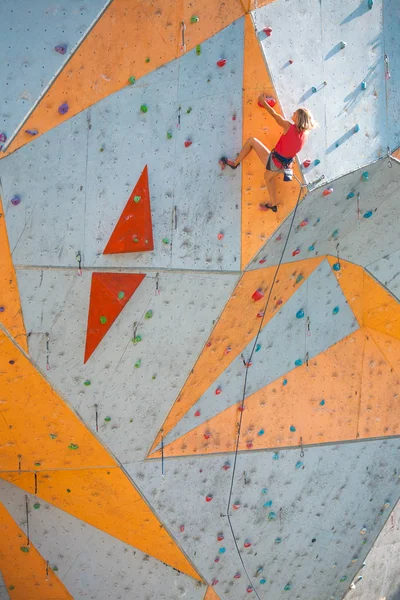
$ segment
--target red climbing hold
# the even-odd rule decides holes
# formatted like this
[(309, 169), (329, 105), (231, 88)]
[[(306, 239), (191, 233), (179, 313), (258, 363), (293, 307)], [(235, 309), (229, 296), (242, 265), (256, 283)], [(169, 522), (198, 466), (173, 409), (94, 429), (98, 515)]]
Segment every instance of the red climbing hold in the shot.
[(296, 248), (292, 253), (292, 256), (295, 256), (299, 254), (300, 252), (300, 248)]
[(212, 586), (214, 586), (218, 584), (218, 580), (217, 579), (213, 579), (211, 583)]
[(269, 37), (270, 37), (272, 33), (272, 29), (271, 27), (267, 27), (263, 29), (263, 32)]
[(220, 387), (219, 387), (215, 390), (215, 394), (217, 395), (221, 394), (222, 391)]
[(206, 345), (207, 349), (209, 347), (211, 347), (212, 343), (210, 340), (209, 343), (208, 341)]
[(192, 141), (189, 139), (185, 141), (184, 144), (185, 148), (187, 148), (191, 146), (192, 145)]
[[(265, 100), (268, 105), (272, 108), (274, 108), (276, 104), (276, 100), (272, 97), (265, 97)], [(258, 106), (262, 108), (264, 108), (264, 105), (258, 101)]]
[(217, 238), (218, 240), (222, 240), (224, 238), (224, 234), (220, 232), (219, 234), (218, 232)]
[(218, 563), (220, 561), (220, 557), (217, 556), (214, 560), (215, 563)]
[(253, 447), (253, 443), (250, 441), (249, 440), (246, 444), (246, 447), (249, 449)]
[(238, 571), (236, 574), (235, 572), (234, 578), (237, 579), (241, 578), (241, 575)]
[(240, 505), (241, 506), (239, 502), (237, 502), (233, 504), (233, 509), (236, 510), (240, 509)]
[(253, 591), (253, 587), (250, 585), (249, 585), (246, 590), (247, 592), (248, 593), (254, 592)]
[(152, 227), (148, 174), (148, 170), (146, 165), (117, 223), (105, 248), (102, 254), (111, 254), (149, 251), (154, 249)]
[(226, 65), (227, 61), (226, 59), (221, 59), (219, 60), (218, 60), (216, 64), (217, 64), (218, 67), (224, 67)]
[(258, 301), (262, 299), (264, 297), (264, 293), (260, 290), (257, 290), (253, 293), (252, 298), (254, 301)]
[(213, 496), (211, 495), (207, 495), (205, 499), (207, 503), (208, 502), (211, 502), (213, 500)]
[(207, 441), (211, 436), (211, 434), (207, 432), (205, 434), (204, 432), (204, 437)]
[(265, 258), (263, 258), (259, 260), (259, 264), (263, 264), (268, 260)]
[(288, 62), (290, 63), (288, 64), (293, 64), (294, 61), (291, 59), (290, 58)]
[(179, 532), (184, 532), (185, 528), (185, 526), (184, 525), (180, 525), (179, 530), (181, 531)]
[(323, 195), (325, 196), (329, 195), (334, 191), (333, 188), (327, 188), (323, 191)]
[(230, 353), (232, 349), (229, 345), (225, 350), (224, 353), (226, 355)]
[(307, 160), (304, 160), (303, 165), (306, 169), (307, 168), (311, 165), (311, 161), (310, 159), (305, 159)]
[(239, 407), (238, 405), (238, 411), (243, 412), (245, 410), (245, 406), (240, 405)]
[(264, 315), (264, 311), (261, 311), (257, 313), (257, 318), (262, 318)]
[(250, 543), (252, 542), (246, 541), (244, 543), (244, 548), (247, 548), (251, 547), (252, 544)]
[(224, 540), (224, 535), (221, 533), (220, 532), (217, 536), (217, 540), (220, 541)]
[(195, 412), (195, 416), (198, 417), (201, 415), (200, 410), (198, 410)]
[(230, 463), (225, 463), (222, 467), (225, 471), (229, 470), (231, 466)]
[[(95, 272), (92, 275), (86, 339), (86, 343), (84, 361), (85, 364), (89, 358), (104, 337), (131, 297), (144, 279), (145, 275), (141, 274), (109, 273), (99, 273)], [(119, 292), (124, 291), (123, 297)], [(100, 318), (105, 317), (106, 321)]]

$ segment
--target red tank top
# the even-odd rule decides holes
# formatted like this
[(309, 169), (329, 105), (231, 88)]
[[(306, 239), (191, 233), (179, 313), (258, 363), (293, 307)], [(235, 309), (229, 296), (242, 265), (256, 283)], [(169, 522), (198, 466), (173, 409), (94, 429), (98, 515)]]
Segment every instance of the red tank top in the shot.
[[(286, 134), (283, 134), (280, 138), (275, 147), (276, 152), (280, 154), (283, 157), (294, 158), (299, 151), (303, 148), (307, 139), (307, 132), (299, 132), (295, 124), (291, 124)], [(274, 163), (278, 168), (282, 168), (283, 166), (277, 159), (273, 158)]]

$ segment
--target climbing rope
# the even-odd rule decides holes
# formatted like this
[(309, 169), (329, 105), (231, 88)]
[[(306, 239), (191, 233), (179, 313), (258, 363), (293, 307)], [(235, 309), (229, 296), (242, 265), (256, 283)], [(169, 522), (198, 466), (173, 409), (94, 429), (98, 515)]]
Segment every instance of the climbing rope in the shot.
[(244, 360), (245, 368), (245, 374), (243, 388), (243, 394), (240, 409), (240, 414), (236, 438), (236, 442), (230, 488), (226, 511), (226, 515), (232, 535), (236, 549), (244, 571), (248, 579), (250, 585), (259, 600), (261, 599), (252, 582), (252, 579), (247, 570), (240, 552), (230, 516), (230, 508), (233, 490), (234, 481), (237, 462), (243, 415), (244, 405), (246, 396), (248, 373), (253, 355), (257, 346), (258, 340), (263, 324), (266, 313), (275, 283), (282, 263), (294, 222), (301, 197), (302, 189), (307, 186), (299, 181), (300, 185), (300, 189), (289, 228), (284, 245), (273, 279), (262, 315), (260, 323), (249, 358)]

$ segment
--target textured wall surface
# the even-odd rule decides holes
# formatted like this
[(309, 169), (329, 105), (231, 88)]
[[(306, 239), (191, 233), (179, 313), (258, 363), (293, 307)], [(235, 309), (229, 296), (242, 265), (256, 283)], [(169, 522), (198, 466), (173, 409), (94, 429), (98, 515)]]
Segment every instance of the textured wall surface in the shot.
[[(399, 575), (400, 325), (399, 161), (387, 154), (400, 145), (398, 48), (400, 12), (395, 0), (355, 1), (233, 0), (172, 3), (168, 0), (43, 4), (21, 0), (1, 6), (2, 81), (7, 82), (1, 107), (0, 192), (0, 600), (154, 600), (285, 600), (399, 600)], [(262, 209), (270, 199), (264, 179), (265, 165), (253, 151), (235, 171), (218, 163), (222, 156), (233, 158), (250, 135), (273, 149), (282, 128), (257, 102), (260, 92), (275, 98), (275, 111), (288, 117), (300, 103), (310, 108), (320, 123), (295, 165), (293, 182), (276, 179), (277, 212)], [(66, 44), (65, 55), (54, 51), (57, 44)]]

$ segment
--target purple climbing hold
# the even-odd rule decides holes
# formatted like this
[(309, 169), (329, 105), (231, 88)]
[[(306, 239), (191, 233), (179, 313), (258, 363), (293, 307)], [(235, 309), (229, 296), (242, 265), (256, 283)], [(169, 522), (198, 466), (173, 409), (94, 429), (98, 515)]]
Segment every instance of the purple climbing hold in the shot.
[(5, 141), (6, 143), (7, 137), (5, 133), (1, 133), (0, 136), (0, 142), (4, 143)]
[(68, 103), (66, 102), (62, 104), (58, 107), (58, 110), (59, 114), (63, 115), (67, 113), (69, 109)]
[(11, 200), (11, 203), (14, 207), (15, 206), (19, 205), (21, 201), (21, 197), (19, 195), (15, 195)]
[(54, 48), (57, 53), (64, 55), (66, 52), (67, 48), (67, 44), (58, 44), (60, 45), (56, 45), (55, 48)]
[(0, 306), (0, 313), (4, 312), (5, 311), (5, 307), (4, 306)]
[(38, 130), (34, 129), (28, 129), (24, 131), (26, 132), (24, 133), (30, 134), (28, 135), (34, 136), (38, 134)]

